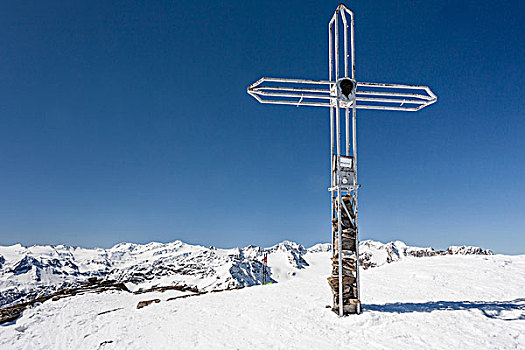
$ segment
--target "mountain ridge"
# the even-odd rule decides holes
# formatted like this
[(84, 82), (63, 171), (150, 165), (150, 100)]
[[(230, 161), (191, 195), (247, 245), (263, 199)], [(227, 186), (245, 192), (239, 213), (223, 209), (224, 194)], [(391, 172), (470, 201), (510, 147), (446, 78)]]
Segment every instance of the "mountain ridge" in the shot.
[[(108, 249), (98, 248), (86, 248), (63, 245), (34, 245), (26, 248), (20, 244), (8, 246), (0, 246), (0, 306), (2, 307), (22, 302), (67, 288), (77, 287), (91, 278), (107, 279), (123, 283), (131, 290), (135, 291), (158, 286), (188, 285), (205, 291), (263, 284), (263, 254), (268, 254), (268, 276), (266, 282), (280, 282), (294, 277), (297, 271), (309, 265), (303, 257), (307, 254), (325, 253), (331, 251), (331, 243), (320, 243), (308, 248), (300, 244), (286, 240), (267, 248), (251, 245), (241, 248), (231, 248), (227, 249), (188, 244), (177, 240), (169, 243), (152, 242), (143, 244), (122, 242)], [(369, 240), (360, 242), (360, 263), (363, 268), (375, 267), (409, 257), (423, 257), (452, 254), (484, 255), (493, 254), (492, 251), (470, 246), (451, 246), (445, 252), (431, 248), (411, 247), (400, 241), (384, 243)]]

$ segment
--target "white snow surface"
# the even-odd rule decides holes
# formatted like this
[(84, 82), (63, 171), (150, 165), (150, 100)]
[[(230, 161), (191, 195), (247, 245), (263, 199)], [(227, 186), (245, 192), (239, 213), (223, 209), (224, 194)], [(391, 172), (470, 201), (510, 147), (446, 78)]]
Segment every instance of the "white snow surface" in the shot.
[[(325, 306), (331, 303), (332, 295), (326, 279), (330, 272), (330, 253), (319, 249), (302, 255), (308, 265), (301, 269), (290, 267), (288, 260), (282, 261), (282, 256), (269, 257), (269, 264), (281, 265), (287, 278), (271, 285), (258, 285), (244, 289), (214, 293), (167, 301), (168, 297), (182, 294), (176, 291), (148, 293), (137, 295), (125, 292), (89, 293), (56, 301), (50, 300), (26, 310), (17, 321), (0, 327), (0, 349), (340, 349), (525, 349), (525, 256), (485, 255), (443, 255), (419, 258), (405, 257), (393, 263), (361, 271), (362, 314), (340, 318)], [(138, 301), (155, 298), (162, 300), (140, 309), (136, 308)], [(288, 269), (295, 269), (293, 276), (287, 273)]]

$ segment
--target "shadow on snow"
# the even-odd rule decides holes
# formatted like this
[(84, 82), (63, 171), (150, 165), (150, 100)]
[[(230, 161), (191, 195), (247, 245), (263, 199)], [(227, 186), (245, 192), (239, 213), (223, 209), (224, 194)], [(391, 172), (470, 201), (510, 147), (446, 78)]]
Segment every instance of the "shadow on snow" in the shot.
[(379, 304), (363, 304), (363, 310), (368, 311), (373, 311), (394, 313), (428, 312), (446, 310), (479, 310), (488, 318), (504, 320), (510, 321), (515, 320), (525, 320), (525, 298), (521, 298), (509, 301), (492, 301), (488, 302), (478, 301), (435, 301), (420, 303), (401, 303)]

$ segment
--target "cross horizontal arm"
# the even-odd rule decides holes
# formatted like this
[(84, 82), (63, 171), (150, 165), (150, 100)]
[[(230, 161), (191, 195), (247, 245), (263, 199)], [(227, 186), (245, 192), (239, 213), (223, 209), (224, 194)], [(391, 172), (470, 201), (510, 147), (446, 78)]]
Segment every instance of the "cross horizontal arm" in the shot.
[[(337, 101), (336, 82), (327, 80), (317, 80), (274, 78), (263, 77), (246, 89), (248, 93), (261, 103), (272, 104), (279, 104), (299, 106), (311, 106), (328, 107), (335, 106)], [(358, 82), (356, 92), (356, 109), (390, 110), (416, 111), (436, 102), (438, 97), (426, 86)]]

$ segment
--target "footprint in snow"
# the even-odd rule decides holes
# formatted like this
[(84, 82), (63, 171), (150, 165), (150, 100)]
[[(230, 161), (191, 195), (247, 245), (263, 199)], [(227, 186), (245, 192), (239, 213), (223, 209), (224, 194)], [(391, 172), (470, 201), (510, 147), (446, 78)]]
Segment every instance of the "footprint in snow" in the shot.
[(21, 326), (19, 326), (15, 328), (15, 330), (22, 333), (25, 332), (26, 328), (27, 330), (27, 326), (23, 325)]

